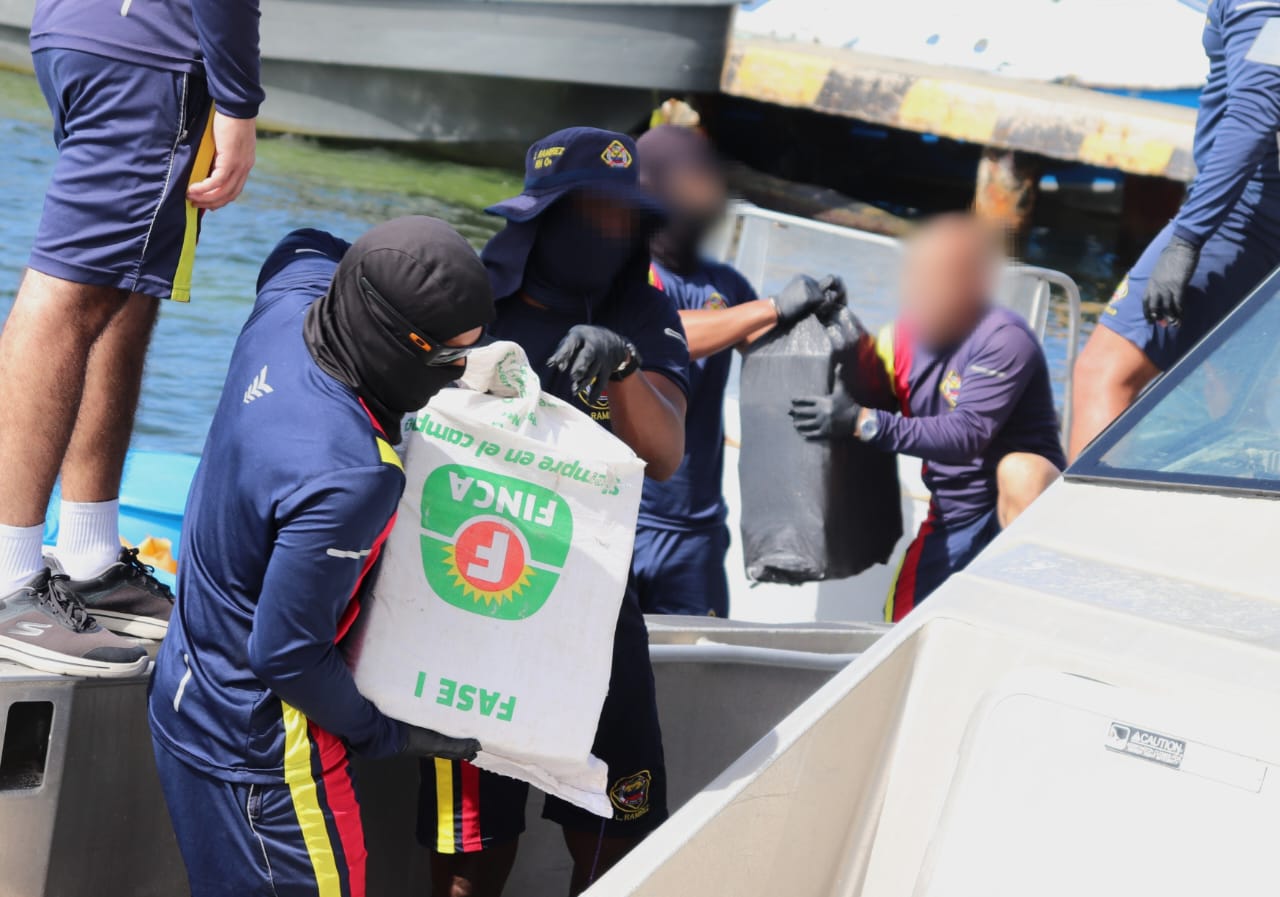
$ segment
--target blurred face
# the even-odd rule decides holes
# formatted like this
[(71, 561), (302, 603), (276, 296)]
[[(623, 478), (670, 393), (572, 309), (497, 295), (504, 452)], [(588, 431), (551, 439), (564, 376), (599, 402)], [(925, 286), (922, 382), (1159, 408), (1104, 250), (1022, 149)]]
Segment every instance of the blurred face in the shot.
[(634, 228), (634, 216), (632, 210), (613, 199), (603, 195), (584, 190), (572, 193), (568, 200), (572, 205), (575, 214), (589, 226), (601, 237), (610, 242), (624, 244), (630, 244), (633, 238)]
[(714, 221), (722, 214), (727, 198), (726, 186), (718, 172), (703, 167), (685, 166), (672, 171), (664, 194), (663, 199), (673, 213), (700, 221)]
[(904, 312), (911, 323), (914, 332), (927, 347), (939, 349), (949, 347), (963, 340), (977, 323), (991, 300), (999, 263), (999, 253), (989, 232), (970, 217), (957, 215), (948, 217), (927, 225), (918, 232), (909, 245), (902, 283)]
[(599, 192), (584, 189), (573, 192), (553, 204), (537, 221), (537, 232), (526, 262), (523, 287), (535, 303), (567, 313), (584, 312), (605, 300), (629, 261), (636, 258), (644, 237), (644, 219), (630, 207)]

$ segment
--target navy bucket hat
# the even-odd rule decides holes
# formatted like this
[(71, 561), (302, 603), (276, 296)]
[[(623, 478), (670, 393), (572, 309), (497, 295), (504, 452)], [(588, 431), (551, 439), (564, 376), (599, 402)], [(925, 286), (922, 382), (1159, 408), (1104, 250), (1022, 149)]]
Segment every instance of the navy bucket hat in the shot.
[(658, 218), (665, 218), (665, 213), (657, 201), (639, 188), (636, 143), (629, 137), (621, 133), (587, 127), (574, 127), (558, 131), (534, 143), (527, 152), (523, 193), (489, 207), (484, 211), (512, 222), (521, 223), (533, 220), (563, 196), (576, 190), (584, 190), (615, 199), (626, 206)]

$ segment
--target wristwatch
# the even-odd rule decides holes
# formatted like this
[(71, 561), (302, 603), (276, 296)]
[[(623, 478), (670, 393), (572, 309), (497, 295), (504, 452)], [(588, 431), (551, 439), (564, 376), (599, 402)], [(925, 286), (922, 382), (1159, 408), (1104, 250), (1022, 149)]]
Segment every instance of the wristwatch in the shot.
[(610, 379), (616, 381), (621, 380), (629, 376), (639, 369), (642, 362), (640, 354), (634, 344), (630, 341), (626, 341), (627, 355), (623, 362), (610, 374)]
[(868, 442), (876, 438), (880, 429), (878, 413), (872, 412), (863, 420), (857, 426), (857, 436), (860, 441)]

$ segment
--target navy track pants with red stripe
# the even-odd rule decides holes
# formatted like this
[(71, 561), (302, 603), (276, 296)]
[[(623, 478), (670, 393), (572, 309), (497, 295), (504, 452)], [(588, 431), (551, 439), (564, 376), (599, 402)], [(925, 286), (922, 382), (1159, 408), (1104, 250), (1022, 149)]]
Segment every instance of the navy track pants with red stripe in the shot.
[(187, 872), (192, 897), (364, 897), (366, 854), (363, 830), (345, 747), (338, 740), (309, 723), (299, 712), (286, 706), (283, 711), (286, 730), (285, 781), (268, 785), (224, 781), (213, 777), (180, 760), (159, 742), (154, 744), (157, 766), (173, 826)]
[(939, 518), (931, 505), (929, 514), (903, 558), (885, 604), (885, 621), (898, 622), (938, 588), (953, 574), (963, 569), (1001, 530), (996, 509), (971, 521), (958, 525)]

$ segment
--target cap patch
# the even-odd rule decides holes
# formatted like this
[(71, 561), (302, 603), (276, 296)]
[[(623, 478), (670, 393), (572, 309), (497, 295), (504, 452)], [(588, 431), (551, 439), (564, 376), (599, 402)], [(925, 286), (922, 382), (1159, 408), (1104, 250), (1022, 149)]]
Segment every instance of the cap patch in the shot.
[(602, 151), (601, 158), (608, 167), (625, 169), (631, 167), (633, 160), (632, 154), (621, 141), (615, 139)]
[(535, 153), (533, 164), (534, 170), (541, 170), (549, 168), (554, 164), (555, 160), (565, 153), (565, 146), (552, 146), (540, 149)]

